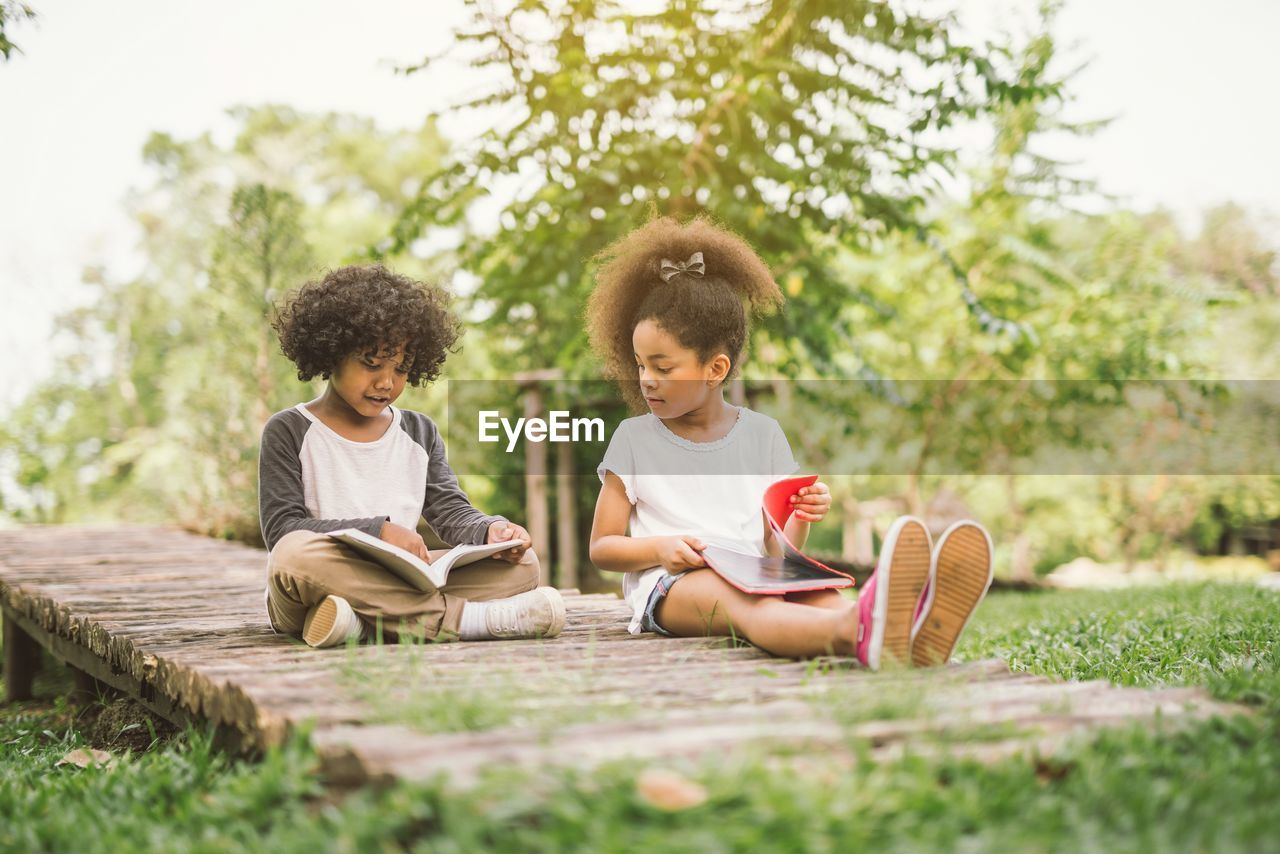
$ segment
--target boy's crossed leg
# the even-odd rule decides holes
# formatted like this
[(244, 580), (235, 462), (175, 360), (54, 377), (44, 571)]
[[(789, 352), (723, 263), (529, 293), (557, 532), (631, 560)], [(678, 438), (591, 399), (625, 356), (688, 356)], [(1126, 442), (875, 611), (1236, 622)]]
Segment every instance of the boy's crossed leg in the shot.
[[(389, 639), (404, 633), (430, 638), (451, 639), (458, 637), (465, 603), (505, 599), (537, 588), (540, 565), (531, 548), (516, 565), (488, 558), (456, 570), (442, 589), (429, 593), (416, 590), (379, 565), (358, 556), (324, 534), (295, 530), (281, 539), (271, 553), (268, 568), (267, 611), (272, 625), (277, 631), (301, 637), (308, 615), (330, 596), (342, 597), (360, 619), (373, 626), (380, 620)], [(440, 550), (431, 552), (432, 559), (445, 552)]]

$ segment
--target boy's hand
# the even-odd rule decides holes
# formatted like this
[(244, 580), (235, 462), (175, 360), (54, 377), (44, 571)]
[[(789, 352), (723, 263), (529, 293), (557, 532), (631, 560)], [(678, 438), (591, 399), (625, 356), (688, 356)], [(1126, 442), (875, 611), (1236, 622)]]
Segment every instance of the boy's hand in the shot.
[(831, 506), (832, 500), (827, 485), (820, 480), (811, 485), (805, 487), (790, 498), (795, 519), (805, 522), (817, 522), (824, 518)]
[(702, 541), (691, 535), (658, 538), (657, 549), (660, 564), (671, 574), (678, 574), (690, 569), (705, 567), (707, 564), (699, 552), (706, 547)]
[(518, 563), (531, 544), (531, 537), (527, 530), (521, 526), (504, 520), (498, 520), (490, 524), (486, 542), (491, 544), (511, 540), (520, 540), (525, 541), (509, 549), (498, 552), (492, 557), (512, 563)]
[(423, 537), (415, 531), (389, 521), (384, 523), (380, 535), (382, 540), (406, 550), (430, 564), (430, 558)]

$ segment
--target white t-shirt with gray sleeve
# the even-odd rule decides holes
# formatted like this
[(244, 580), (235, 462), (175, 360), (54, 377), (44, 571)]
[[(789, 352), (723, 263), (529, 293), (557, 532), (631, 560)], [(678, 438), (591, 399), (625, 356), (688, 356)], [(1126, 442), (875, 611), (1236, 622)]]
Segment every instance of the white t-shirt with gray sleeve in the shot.
[(387, 520), (412, 530), (423, 517), (443, 541), (452, 545), (484, 543), (490, 523), (504, 517), (483, 514), (468, 501), (447, 461), (444, 443), (434, 422), (422, 413), (391, 407), (392, 423), (382, 436), (373, 442), (355, 442), (336, 433), (308, 410), (305, 403), (274, 414), (263, 429), (259, 467), (259, 498), (262, 535), (269, 550), (286, 534), (295, 530), (324, 532), (353, 527), (377, 537)]
[[(607, 471), (619, 477), (631, 504), (628, 533), (632, 537), (694, 535), (705, 542), (755, 554), (764, 554), (764, 527), (761, 504), (765, 489), (778, 479), (795, 473), (799, 469), (780, 425), (770, 417), (741, 406), (737, 422), (723, 438), (712, 442), (693, 442), (676, 435), (651, 413), (627, 419), (616, 428), (597, 473), (603, 485)], [(642, 616), (652, 590), (666, 570), (658, 567), (623, 574), (623, 595), (633, 611), (628, 631), (638, 635)]]

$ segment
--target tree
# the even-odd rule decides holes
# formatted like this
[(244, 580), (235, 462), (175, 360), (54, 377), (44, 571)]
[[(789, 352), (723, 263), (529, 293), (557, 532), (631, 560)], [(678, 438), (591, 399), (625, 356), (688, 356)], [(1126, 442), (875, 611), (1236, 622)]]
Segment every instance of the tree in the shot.
[[(96, 270), (87, 274), (97, 299), (59, 319), (59, 337), (69, 349), (49, 381), (29, 395), (3, 425), (11, 470), (25, 495), (6, 502), (18, 518), (54, 522), (99, 518), (175, 522), (202, 533), (256, 540), (256, 456), (260, 429), (270, 413), (313, 395), (317, 390), (298, 381), (291, 365), (278, 352), (268, 324), (269, 305), (289, 288), (318, 273), (317, 262), (340, 263), (390, 225), (416, 175), (434, 168), (445, 145), (429, 124), (416, 131), (380, 132), (370, 120), (340, 115), (307, 115), (282, 106), (234, 110), (241, 130), (229, 148), (204, 135), (187, 141), (154, 134), (143, 151), (155, 180), (132, 195), (131, 206), (142, 235), (143, 272), (134, 280), (116, 281)], [(408, 254), (395, 265), (418, 277), (429, 275), (432, 265)]]
[[(597, 250), (655, 212), (685, 216), (706, 211), (751, 239), (787, 289), (792, 305), (769, 326), (780, 347), (774, 368), (813, 365), (827, 377), (841, 373), (836, 344), (853, 336), (839, 309), (861, 296), (841, 277), (836, 261), (848, 247), (867, 246), (885, 233), (920, 229), (930, 191), (957, 163), (945, 133), (958, 122), (986, 114), (993, 99), (1008, 104), (1055, 95), (1058, 85), (1043, 68), (1009, 69), (1010, 52), (962, 44), (950, 16), (930, 17), (868, 0), (717, 2), (675, 0), (653, 14), (631, 15), (615, 0), (566, 0), (556, 3), (476, 2), (473, 23), (457, 37), (481, 78), (498, 82), (457, 109), (494, 109), (501, 123), (424, 184), (380, 250), (401, 250), (429, 228), (466, 226), (467, 211), (493, 186), (502, 194), (498, 230), (467, 228), (457, 261), (481, 280), (475, 299), (490, 312), (486, 322), (520, 339), (519, 366), (531, 369), (555, 365), (578, 375), (587, 370), (580, 316), (590, 281), (588, 261)], [(409, 72), (431, 67), (432, 57)]]
[(1241, 206), (1229, 202), (1206, 211), (1200, 234), (1175, 261), (1189, 273), (1198, 272), (1211, 278), (1226, 288), (1239, 289), (1258, 297), (1280, 297), (1280, 253), (1275, 245), (1269, 245), (1258, 230), (1257, 224)]
[[(653, 14), (630, 16), (616, 2), (580, 2), (480, 4), (461, 42), (476, 48), (471, 64), (497, 84), (460, 108), (490, 108), (508, 118), (426, 183), (382, 249), (404, 246), (432, 227), (464, 228), (458, 261), (481, 279), (475, 303), (489, 311), (488, 328), (513, 334), (518, 368), (558, 366), (572, 376), (590, 373), (579, 321), (594, 252), (654, 212), (681, 216), (708, 211), (755, 242), (789, 295), (788, 308), (755, 336), (747, 375), (860, 379), (868, 382), (793, 388), (794, 438), (808, 464), (825, 471), (857, 472), (876, 462), (900, 473), (905, 507), (922, 511), (921, 482), (931, 471), (1002, 473), (1016, 537), (1028, 529), (1013, 462), (1047, 449), (1082, 447), (1086, 425), (1100, 413), (1124, 410), (1124, 384), (1157, 376), (1194, 375), (1204, 364), (1206, 289), (1166, 267), (1164, 239), (1131, 216), (1092, 218), (1071, 214), (1068, 202), (1090, 186), (1036, 150), (1045, 131), (1089, 132), (1101, 125), (1067, 120), (1070, 78), (1050, 32), (1057, 4), (1044, 4), (1038, 30), (1008, 44), (973, 46), (958, 44), (952, 17), (930, 18), (877, 3), (669, 3)], [(959, 158), (945, 143), (955, 123), (986, 122), (995, 133), (989, 158), (960, 177)], [(467, 213), (494, 186), (501, 204), (497, 229), (470, 228)], [(966, 197), (949, 201), (936, 191), (938, 175), (967, 178)], [(1036, 549), (1024, 542), (1017, 571), (1028, 574)], [(1024, 378), (1069, 381), (1033, 385)]]
[(29, 4), (18, 0), (0, 0), (0, 59), (8, 62), (13, 52), (22, 52), (9, 36), (15, 23), (27, 20), (32, 20), (37, 17), (33, 7)]
[(179, 431), (199, 453), (197, 462), (186, 470), (197, 475), (183, 486), (199, 512), (181, 520), (190, 527), (208, 525), (210, 530), (232, 532), (241, 539), (255, 539), (257, 443), (263, 427), (272, 413), (297, 401), (299, 384), (289, 363), (279, 355), (268, 319), (273, 302), (313, 270), (312, 251), (301, 231), (302, 204), (289, 193), (257, 184), (234, 189), (226, 223), (214, 236), (208, 286), (191, 295), (191, 333), (201, 344), (177, 355), (187, 363), (185, 371), (174, 370), (169, 395), (174, 405), (159, 431), (170, 436)]

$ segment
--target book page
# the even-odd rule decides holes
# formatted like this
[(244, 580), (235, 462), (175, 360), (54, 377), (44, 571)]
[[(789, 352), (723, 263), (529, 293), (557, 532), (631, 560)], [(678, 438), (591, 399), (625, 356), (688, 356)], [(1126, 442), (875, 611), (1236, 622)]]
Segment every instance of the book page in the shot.
[(433, 566), (406, 550), (356, 529), (343, 529), (329, 533), (330, 537), (347, 545), (365, 557), (385, 567), (414, 588), (424, 592), (433, 592), (443, 585), (443, 579), (446, 572), (433, 571)]

